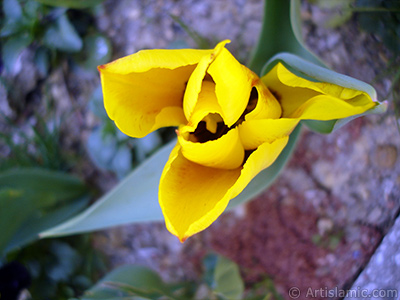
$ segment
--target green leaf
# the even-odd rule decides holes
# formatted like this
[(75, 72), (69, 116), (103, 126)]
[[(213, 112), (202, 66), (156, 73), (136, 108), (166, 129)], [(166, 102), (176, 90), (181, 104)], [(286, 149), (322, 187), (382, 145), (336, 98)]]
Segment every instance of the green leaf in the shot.
[(0, 31), (0, 37), (3, 38), (8, 37), (19, 32), (23, 31), (25, 25), (20, 22), (6, 22), (2, 27)]
[(234, 300), (238, 299), (242, 299), (242, 295), (244, 291), (244, 284), (240, 274), (239, 267), (232, 261), (222, 256), (218, 256), (213, 254), (210, 254), (205, 257), (203, 261), (205, 268), (206, 281), (214, 293), (223, 299), (230, 299)]
[(105, 134), (104, 125), (93, 130), (90, 134), (86, 144), (87, 150), (91, 159), (99, 169), (114, 171), (119, 178), (123, 178), (131, 170), (132, 164), (132, 155), (131, 150), (126, 143), (120, 143), (117, 136), (109, 133)]
[(24, 197), (23, 192), (13, 189), (0, 189), (0, 226), (1, 230), (0, 239), (0, 258), (9, 242), (12, 238), (15, 233), (20, 227), (25, 220), (29, 215), (34, 208), (33, 204), (28, 197)]
[(172, 149), (177, 141), (172, 141), (157, 152), (134, 170), (122, 181), (114, 188), (82, 213), (68, 221), (56, 227), (41, 233), (41, 237), (58, 236), (67, 235), (103, 229), (119, 225), (148, 221), (159, 221), (164, 219), (158, 203), (158, 186), (162, 171)]
[(233, 300), (237, 299), (241, 299), (244, 291), (244, 284), (241, 277), (238, 266), (233, 262), (225, 257), (219, 256), (215, 270), (214, 278), (216, 285), (213, 291), (217, 294), (222, 296), (227, 299), (231, 299)]
[(274, 163), (269, 167), (258, 174), (242, 192), (236, 197), (229, 202), (227, 209), (229, 210), (235, 208), (235, 207), (252, 199), (258, 195), (272, 184), (286, 164), (291, 156), (294, 150), (301, 131), (301, 125), (299, 124), (293, 131), (290, 135), (288, 143), (284, 149)]
[(101, 84), (99, 84), (95, 89), (93, 92), (88, 104), (88, 107), (93, 114), (105, 122), (109, 120), (108, 116), (104, 107), (103, 96)]
[(34, 20), (38, 22), (39, 22), (39, 20), (38, 16), (40, 16), (40, 14), (43, 14), (43, 6), (39, 3), (35, 1), (29, 0), (31, 1), (26, 1), (24, 4), (24, 12), (27, 17), (31, 20), (33, 19)]
[[(30, 32), (30, 20), (24, 14), (21, 6), (18, 0), (4, 0), (3, 3), (4, 21), (0, 20), (2, 27), (0, 31), (0, 37), (7, 37), (19, 33), (19, 35), (27, 35), (28, 32)], [(24, 5), (24, 11), (26, 6)]]
[(300, 0), (265, 0), (263, 22), (261, 31), (257, 46), (254, 49), (248, 64), (249, 68), (258, 74), (259, 74), (264, 64), (274, 55), (281, 52), (291, 52), (310, 60), (320, 65), (324, 65), (322, 61), (319, 59), (304, 45), (301, 33), (300, 4)]
[(39, 204), (41, 208), (47, 208), (58, 205), (62, 202), (79, 198), (87, 193), (87, 189), (83, 182), (77, 178), (64, 173), (35, 168), (19, 168), (0, 173), (0, 188), (16, 189), (17, 190), (28, 191), (32, 195), (31, 197)]
[(70, 22), (65, 14), (64, 14), (57, 18), (56, 24), (49, 27), (45, 33), (43, 41), (48, 47), (57, 49), (61, 51), (68, 52), (77, 52), (81, 50), (83, 46), (83, 43), (79, 35), (73, 26)]
[(35, 54), (34, 59), (35, 64), (39, 72), (42, 77), (46, 77), (48, 73), (48, 71), (50, 67), (50, 54), (46, 48), (45, 47), (42, 47), (38, 48)]
[(18, 0), (3, 0), (3, 11), (6, 18), (7, 19), (11, 19), (9, 20), (15, 21), (21, 18), (22, 16), (22, 9), (20, 5)]
[(371, 85), (356, 79), (319, 66), (305, 60), (297, 56), (287, 53), (280, 53), (269, 60), (264, 67), (262, 73), (265, 74), (273, 68), (278, 62), (282, 63), (295, 74), (306, 79), (318, 82), (326, 82), (352, 89), (362, 91), (368, 94), (378, 105), (362, 114), (338, 120), (324, 121), (318, 121), (312, 120), (302, 121), (312, 130), (324, 134), (329, 133), (341, 127), (357, 117), (372, 114), (382, 113), (386, 111), (387, 107), (387, 102), (379, 103), (377, 100), (377, 95), (375, 90)]
[(103, 0), (55, 0), (35, 0), (43, 4), (54, 6), (59, 6), (69, 8), (85, 8), (94, 6), (99, 4), (103, 2)]
[(91, 34), (93, 35), (86, 36), (84, 40), (84, 45), (83, 49), (85, 57), (85, 59), (82, 63), (83, 67), (90, 70), (97, 71), (97, 66), (107, 63), (111, 59), (112, 49), (110, 41), (104, 36), (100, 34)]
[(5, 43), (2, 48), (2, 59), (5, 67), (8, 72), (12, 73), (16, 72), (16, 64), (20, 55), (24, 49), (28, 47), (28, 46), (32, 41), (32, 37), (27, 33), (25, 33), (8, 39)]
[(39, 232), (54, 226), (71, 217), (88, 204), (87, 190), (84, 184), (76, 178), (62, 173), (40, 169), (22, 168), (20, 169), (15, 169), (0, 173), (0, 225), (2, 229), (2, 233), (0, 239), (0, 252), (5, 253), (14, 249), (22, 246), (38, 238)]
[(168, 297), (162, 299), (170, 299), (170, 291), (168, 287), (157, 273), (150, 269), (142, 266), (132, 265), (124, 265), (108, 274), (93, 287), (82, 296), (81, 300), (100, 299), (140, 299), (133, 296), (139, 296), (143, 299), (158, 299), (163, 296)]
[(17, 248), (19, 248), (30, 243), (39, 238), (39, 233), (49, 228), (51, 228), (72, 217), (84, 209), (88, 205), (90, 198), (87, 196), (77, 199), (73, 199), (74, 201), (65, 205), (62, 205), (58, 208), (56, 208), (49, 213), (44, 214), (40, 210), (36, 210), (30, 217), (25, 220), (22, 225), (14, 234), (5, 248), (5, 252), (7, 253)]

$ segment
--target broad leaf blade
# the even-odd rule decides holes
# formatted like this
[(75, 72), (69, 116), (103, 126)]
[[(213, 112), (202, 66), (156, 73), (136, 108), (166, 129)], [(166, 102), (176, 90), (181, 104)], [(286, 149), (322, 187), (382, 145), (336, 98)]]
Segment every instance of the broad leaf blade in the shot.
[(5, 18), (9, 20), (13, 20), (14, 21), (20, 19), (22, 16), (22, 9), (20, 3), (17, 1), (19, 0), (3, 0), (3, 4), (2, 6)]
[(239, 269), (237, 265), (233, 262), (225, 257), (219, 256), (217, 264), (215, 270), (214, 279), (216, 283), (216, 287), (213, 292), (223, 296), (224, 298), (233, 300), (237, 299), (241, 299), (244, 291), (244, 284), (240, 275)]
[(80, 211), (88, 202), (88, 192), (86, 187), (79, 179), (63, 173), (39, 169), (29, 168), (22, 168), (20, 169), (15, 169), (0, 173), (0, 224), (1, 231), (0, 238), (0, 252), (6, 253), (18, 247), (21, 247), (38, 238), (40, 232), (56, 225)]
[(206, 272), (211, 273), (208, 278), (207, 283), (215, 294), (218, 295), (218, 299), (228, 299), (232, 300), (241, 299), (244, 291), (244, 284), (240, 274), (239, 268), (237, 264), (230, 260), (222, 256), (212, 254), (205, 257), (204, 262), (206, 268)]
[(69, 52), (77, 52), (81, 50), (83, 46), (83, 42), (79, 35), (73, 26), (70, 22), (65, 14), (62, 14), (57, 20), (55, 25), (49, 27), (45, 33), (43, 41), (48, 47), (57, 49), (62, 51)]
[(137, 168), (112, 190), (79, 215), (72, 219), (54, 228), (42, 233), (42, 237), (66, 235), (98, 230), (114, 226), (132, 223), (148, 221), (159, 221), (164, 219), (158, 203), (158, 186), (162, 171), (172, 149), (176, 141), (174, 141), (164, 147)]
[(24, 49), (27, 48), (32, 41), (32, 37), (27, 33), (22, 34), (14, 36), (7, 40), (4, 44), (2, 48), (2, 57), (4, 65), (8, 72), (13, 73), (18, 72), (16, 67), (19, 57)]
[(113, 271), (107, 275), (82, 296), (81, 300), (98, 299), (138, 299), (133, 296), (139, 296), (143, 299), (158, 299), (162, 296), (168, 297), (162, 299), (170, 299), (169, 295), (170, 293), (168, 286), (164, 283), (159, 275), (149, 268), (135, 265), (125, 265)]
[(56, 226), (62, 222), (67, 220), (75, 215), (84, 209), (88, 205), (90, 197), (83, 197), (75, 200), (73, 202), (55, 209), (48, 213), (44, 214), (37, 210), (32, 214), (24, 220), (21, 227), (15, 232), (13, 236), (9, 241), (5, 250), (6, 254), (7, 253), (17, 248), (28, 244), (39, 238), (39, 233), (45, 230)]
[(264, 64), (274, 55), (281, 52), (291, 52), (322, 65), (324, 64), (305, 47), (302, 41), (301, 30), (300, 9), (299, 11), (300, 0), (265, 0), (263, 24), (257, 46), (255, 47), (248, 65), (250, 69), (259, 74)]
[(83, 182), (77, 178), (64, 173), (35, 168), (20, 168), (9, 170), (0, 174), (0, 188), (4, 188), (15, 189), (29, 192), (36, 206), (42, 208), (48, 208), (52, 206), (58, 205), (63, 202), (79, 198), (87, 193), (87, 189)]
[(15, 233), (20, 227), (25, 220), (31, 213), (34, 207), (29, 198), (23, 196), (23, 192), (15, 189), (0, 189), (0, 226), (1, 230), (0, 235), (0, 258), (4, 250)]

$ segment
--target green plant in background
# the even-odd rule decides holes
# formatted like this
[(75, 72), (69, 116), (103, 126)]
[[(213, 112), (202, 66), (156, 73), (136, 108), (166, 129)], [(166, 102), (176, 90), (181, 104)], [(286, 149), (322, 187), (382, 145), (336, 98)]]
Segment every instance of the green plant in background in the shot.
[(36, 126), (29, 126), (25, 130), (18, 129), (8, 118), (7, 125), (12, 129), (5, 132), (0, 133), (0, 147), (4, 148), (3, 152), (8, 152), (7, 160), (0, 160), (0, 170), (4, 170), (17, 167), (39, 167), (54, 170), (67, 170), (69, 162), (61, 148), (60, 143), (60, 129), (59, 124), (54, 124), (50, 129), (50, 125), (45, 123), (44, 119), (38, 116)]
[(189, 299), (232, 300), (243, 299), (244, 288), (244, 284), (240, 274), (238, 266), (233, 262), (225, 257), (209, 254), (204, 259), (203, 263), (204, 269), (204, 273), (202, 282), (192, 283), (194, 282), (167, 283), (162, 280), (159, 274), (148, 268), (136, 265), (126, 265), (116, 269), (108, 274), (95, 285), (87, 291), (79, 299), (83, 300), (100, 299), (150, 299), (154, 300), (159, 299)]
[(353, 6), (356, 0), (307, 0), (311, 3), (319, 6), (324, 9), (329, 11), (329, 17), (328, 15), (323, 24), (327, 27), (335, 28), (340, 26), (346, 22), (350, 20), (353, 15)]
[(69, 218), (84, 208), (88, 203), (90, 196), (87, 186), (79, 179), (70, 175), (59, 172), (36, 168), (19, 168), (8, 170), (0, 173), (0, 219), (2, 231), (0, 238), (0, 253), (4, 258), (4, 255), (12, 250), (22, 247), (38, 238), (38, 233), (59, 223)]
[[(93, 69), (97, 64), (110, 60), (111, 48), (109, 40), (88, 26), (92, 17), (89, 12), (69, 10), (67, 8), (80, 8), (92, 6), (102, 1), (46, 1), (24, 0), (4, 0), (2, 7), (3, 18), (0, 24), (0, 37), (2, 41), (2, 58), (6, 70), (12, 74), (17, 73), (21, 67), (17, 65), (20, 54), (28, 47), (33, 47), (35, 54), (35, 64), (43, 76), (47, 75), (52, 62), (56, 62), (62, 54), (68, 54), (84, 67)], [(57, 5), (62, 7), (53, 7), (47, 5)], [(75, 58), (72, 54), (78, 54)]]
[[(46, 107), (44, 112), (37, 109), (24, 127), (18, 128), (16, 124), (21, 124), (21, 120), (15, 120), (1, 115), (3, 129), (0, 135), (0, 152), (6, 155), (6, 159), (0, 158), (0, 255), (0, 291), (2, 299), (15, 299), (10, 289), (22, 278), (12, 277), (26, 266), (28, 276), (32, 278), (29, 290), (33, 299), (65, 299), (81, 293), (90, 286), (97, 273), (102, 271), (99, 256), (92, 248), (88, 237), (78, 237), (37, 242), (39, 232), (55, 226), (76, 214), (88, 205), (93, 193), (84, 182), (75, 176), (68, 174), (76, 160), (69, 151), (62, 148), (61, 137), (63, 119), (58, 120), (54, 117), (50, 107)], [(97, 32), (93, 26), (93, 10), (74, 10), (94, 6), (102, 1), (57, 1), (3, 0), (0, 12), (0, 25), (2, 76), (1, 85), (9, 89), (9, 106), (20, 110), (25, 109), (25, 98), (11, 99), (22, 95), (13, 93), (13, 77), (18, 76), (24, 66), (19, 59), (24, 50), (33, 54), (35, 67), (43, 79), (61, 62), (67, 60), (87, 70), (94, 71), (97, 65), (108, 60), (111, 54), (111, 45), (107, 38)], [(42, 91), (42, 104), (47, 99), (46, 91)], [(11, 105), (13, 101), (18, 102), (18, 106)], [(47, 6), (54, 4), (62, 7)]]
[(29, 287), (29, 293), (33, 299), (51, 300), (62, 299), (67, 299), (81, 294), (98, 280), (100, 275), (106, 271), (104, 259), (97, 250), (93, 250), (91, 239), (89, 235), (80, 235), (82, 236), (57, 239), (41, 240), (18, 251), (13, 251), (7, 255), (8, 261), (17, 261), (25, 266), (31, 277), (31, 283)]
[(203, 259), (203, 274), (200, 281), (192, 282), (181, 282), (167, 283), (162, 279), (158, 273), (146, 267), (137, 265), (125, 265), (116, 269), (109, 273), (81, 296), (79, 300), (112, 299), (147, 299), (151, 300), (164, 299), (178, 300), (195, 299), (226, 300), (236, 300), (240, 299), (255, 300), (264, 300), (271, 299), (282, 300), (283, 298), (277, 291), (272, 280), (267, 278), (245, 291), (244, 283), (240, 273), (239, 266), (229, 259), (220, 255), (212, 254), (208, 254)]

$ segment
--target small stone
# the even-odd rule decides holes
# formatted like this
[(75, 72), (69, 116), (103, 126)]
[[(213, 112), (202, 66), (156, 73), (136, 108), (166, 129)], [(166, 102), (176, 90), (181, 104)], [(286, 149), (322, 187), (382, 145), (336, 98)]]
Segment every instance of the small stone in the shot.
[(395, 164), (398, 156), (397, 149), (394, 145), (381, 145), (377, 147), (375, 154), (375, 162), (378, 167), (383, 168), (392, 168)]
[(368, 221), (373, 224), (377, 224), (382, 215), (382, 211), (379, 207), (375, 207), (369, 214), (368, 217)]
[(318, 220), (317, 225), (318, 231), (320, 235), (324, 235), (325, 233), (329, 232), (333, 229), (333, 225), (334, 225), (332, 220), (327, 218), (322, 218)]
[(316, 179), (323, 186), (329, 189), (333, 189), (334, 187), (338, 189), (345, 184), (349, 180), (350, 174), (348, 173), (340, 173), (340, 176), (338, 176), (338, 171), (333, 164), (327, 161), (318, 161), (314, 163), (312, 172)]
[(394, 257), (395, 262), (399, 267), (400, 265), (400, 254), (396, 254)]

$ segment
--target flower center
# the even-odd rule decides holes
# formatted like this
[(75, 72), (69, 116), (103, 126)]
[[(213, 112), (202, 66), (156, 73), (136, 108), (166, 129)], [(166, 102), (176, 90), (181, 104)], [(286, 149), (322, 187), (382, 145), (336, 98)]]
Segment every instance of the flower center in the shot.
[(194, 132), (190, 133), (187, 139), (192, 142), (204, 143), (208, 141), (212, 141), (220, 138), (230, 130), (241, 124), (245, 120), (245, 116), (250, 112), (255, 109), (258, 99), (258, 93), (257, 89), (253, 86), (248, 103), (243, 113), (238, 120), (233, 126), (229, 127), (224, 123), (223, 119), (220, 114), (216, 113), (210, 113), (203, 118), (198, 124)]

